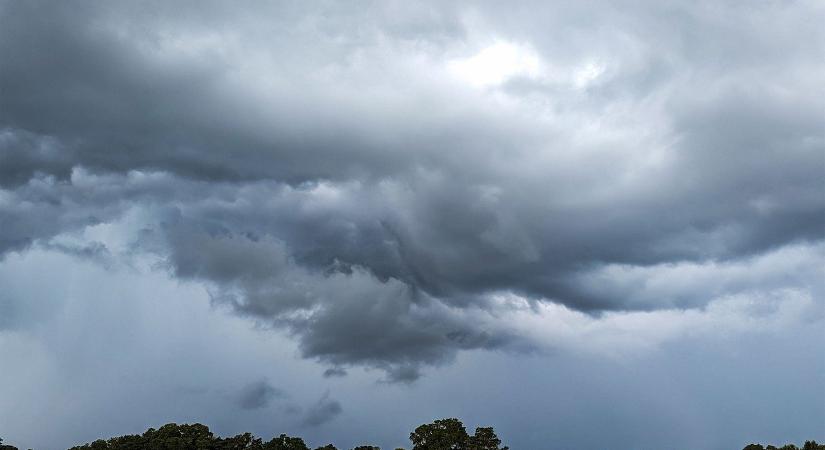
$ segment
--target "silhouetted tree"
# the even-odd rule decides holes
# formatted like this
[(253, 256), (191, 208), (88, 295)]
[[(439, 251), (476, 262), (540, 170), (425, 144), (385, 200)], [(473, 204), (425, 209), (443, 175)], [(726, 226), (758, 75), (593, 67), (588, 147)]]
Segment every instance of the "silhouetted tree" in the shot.
[(492, 427), (477, 427), (474, 436), (469, 436), (460, 420), (453, 418), (437, 420), (430, 424), (419, 426), (410, 436), (413, 446), (413, 450), (509, 450), (509, 447), (500, 447), (501, 441), (495, 433)]
[(437, 420), (432, 423), (419, 426), (409, 435), (413, 445), (413, 450), (466, 450), (468, 445), (469, 437), (462, 422), (455, 418)]
[[(179, 424), (171, 423), (162, 426), (158, 429), (150, 428), (141, 435), (126, 435), (105, 440), (100, 439), (84, 445), (70, 448), (69, 450), (309, 450), (302, 439), (284, 434), (265, 442), (249, 433), (245, 433), (232, 437), (223, 438), (215, 436), (206, 425), (198, 424)], [(509, 450), (507, 446), (501, 448), (501, 442), (492, 427), (477, 427), (473, 436), (469, 436), (462, 422), (455, 418), (436, 420), (432, 423), (419, 426), (409, 435), (413, 445), (412, 450)], [(791, 443), (779, 448), (772, 445), (749, 444), (742, 450), (825, 450), (825, 446), (814, 441), (806, 441), (801, 449)], [(363, 445), (352, 450), (380, 450), (379, 447)], [(0, 438), (0, 450), (18, 450), (15, 446), (4, 445)], [(333, 444), (327, 444), (314, 450), (337, 450)], [(394, 450), (406, 450), (401, 447)]]
[(302, 438), (294, 437), (290, 437), (282, 433), (280, 436), (271, 440), (263, 445), (263, 450), (309, 450)]
[[(800, 450), (800, 448), (793, 444), (787, 444), (779, 448), (772, 445), (768, 445), (763, 447), (761, 444), (749, 444), (742, 449), (745, 450)], [(801, 450), (825, 450), (825, 445), (819, 444), (815, 441), (806, 441), (803, 446)]]
[(10, 445), (5, 445), (2, 443), (4, 439), (0, 438), (0, 450), (18, 450), (17, 447)]
[[(265, 442), (249, 433), (245, 433), (226, 438), (216, 437), (207, 426), (200, 424), (179, 424), (171, 423), (162, 426), (158, 429), (150, 428), (141, 435), (127, 435), (104, 440), (100, 439), (84, 445), (72, 447), (68, 450), (309, 450), (302, 439), (284, 434)], [(501, 447), (501, 442), (492, 427), (477, 427), (473, 436), (469, 436), (462, 422), (455, 418), (438, 419), (432, 423), (419, 426), (409, 436), (413, 445), (412, 450), (509, 450), (507, 446)], [(742, 450), (825, 450), (825, 445), (812, 441), (806, 441), (801, 448), (793, 444), (788, 444), (778, 448), (772, 445), (749, 444)], [(375, 446), (363, 445), (352, 450), (381, 450)], [(338, 450), (333, 444), (327, 444), (314, 450)], [(4, 445), (0, 438), (0, 450), (18, 450), (15, 446)], [(394, 450), (406, 450), (401, 447)]]
[(255, 438), (252, 434), (247, 432), (233, 437), (221, 439), (219, 437), (213, 445), (214, 450), (257, 450), (263, 447), (261, 438)]
[(477, 427), (474, 436), (470, 437), (468, 449), (471, 450), (507, 450), (510, 448), (506, 447), (500, 448), (501, 441), (495, 433), (492, 427)]

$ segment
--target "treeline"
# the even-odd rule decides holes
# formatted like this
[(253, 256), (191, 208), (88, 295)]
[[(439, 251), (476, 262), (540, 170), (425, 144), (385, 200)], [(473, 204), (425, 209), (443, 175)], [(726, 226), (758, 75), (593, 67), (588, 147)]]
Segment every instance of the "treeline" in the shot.
[(788, 444), (781, 447), (776, 447), (772, 445), (764, 446), (760, 444), (750, 444), (746, 446), (743, 450), (825, 450), (825, 444), (819, 444), (815, 441), (806, 441), (801, 448), (793, 444)]
[[(310, 450), (301, 437), (289, 437), (284, 434), (265, 442), (249, 433), (245, 433), (232, 437), (223, 438), (215, 436), (206, 425), (199, 424), (179, 424), (169, 423), (157, 429), (151, 428), (141, 435), (128, 435), (101, 440), (70, 448), (69, 450)], [(501, 441), (496, 435), (492, 427), (478, 427), (473, 435), (469, 435), (461, 421), (454, 418), (450, 418), (419, 426), (409, 436), (412, 443), (412, 450), (509, 450), (508, 446), (501, 447)], [(377, 446), (361, 445), (352, 450), (381, 450)], [(333, 444), (327, 444), (314, 450), (338, 450)], [(0, 450), (17, 450), (16, 447), (3, 445), (0, 438)]]
[[(266, 442), (248, 432), (233, 437), (223, 438), (215, 436), (206, 425), (198, 424), (179, 424), (169, 423), (157, 429), (151, 428), (141, 435), (127, 435), (104, 440), (100, 439), (83, 445), (72, 447), (68, 450), (310, 450), (302, 438), (288, 436), (283, 434)], [(492, 427), (478, 427), (472, 436), (468, 434), (462, 422), (454, 418), (450, 418), (419, 426), (409, 435), (413, 450), (510, 450), (507, 446), (501, 447), (501, 441), (496, 435)], [(825, 445), (812, 440), (804, 443), (802, 448), (790, 443), (778, 448), (772, 445), (749, 444), (742, 450), (825, 450)], [(380, 450), (378, 446), (360, 445), (351, 450)], [(326, 444), (313, 450), (339, 450), (333, 444)], [(0, 438), (0, 450), (18, 450), (16, 446), (3, 445), (3, 439)], [(406, 450), (401, 447), (394, 450)]]

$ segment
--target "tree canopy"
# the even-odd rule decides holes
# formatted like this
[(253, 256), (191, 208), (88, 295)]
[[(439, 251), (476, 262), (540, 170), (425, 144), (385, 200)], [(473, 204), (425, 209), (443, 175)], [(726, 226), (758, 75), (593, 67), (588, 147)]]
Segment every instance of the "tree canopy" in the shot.
[[(214, 435), (205, 424), (181, 424), (169, 423), (157, 429), (151, 427), (141, 435), (127, 435), (109, 438), (108, 440), (99, 439), (89, 443), (73, 447), (68, 450), (310, 450), (302, 438), (282, 434), (265, 442), (249, 433), (244, 433), (231, 437), (223, 438)], [(413, 450), (510, 450), (507, 446), (502, 447), (501, 442), (492, 427), (477, 427), (473, 435), (468, 434), (462, 422), (457, 418), (438, 419), (431, 423), (418, 426), (409, 436)], [(812, 440), (805, 442), (801, 448), (791, 443), (780, 447), (753, 443), (746, 446), (742, 450), (825, 450), (825, 445)], [(380, 450), (378, 446), (360, 445), (351, 450)], [(4, 444), (0, 437), (0, 450), (19, 450), (15, 446)], [(339, 450), (333, 444), (326, 444), (313, 450)]]
[(18, 450), (17, 447), (16, 447), (9, 445), (5, 445), (3, 444), (3, 440), (4, 439), (0, 438), (0, 450)]
[(413, 445), (413, 450), (508, 450), (508, 447), (500, 447), (501, 441), (495, 433), (492, 427), (477, 427), (473, 436), (468, 435), (462, 422), (454, 418), (437, 420), (430, 424), (421, 425), (410, 434), (410, 439)]
[[(128, 435), (101, 440), (70, 448), (69, 450), (310, 450), (303, 439), (282, 434), (266, 442), (248, 433), (226, 438), (216, 437), (205, 424), (180, 424), (170, 423), (157, 429), (151, 428), (141, 435)], [(504, 450), (508, 448), (499, 446), (501, 442), (491, 427), (479, 427), (473, 436), (468, 435), (462, 422), (454, 418), (436, 420), (432, 423), (419, 426), (410, 435), (414, 450)], [(351, 450), (380, 450), (378, 446), (360, 445)], [(333, 444), (327, 444), (314, 450), (338, 450)], [(0, 450), (18, 450), (13, 447), (8, 448), (0, 446)]]
[(818, 444), (816, 441), (812, 440), (810, 441), (806, 441), (801, 448), (793, 444), (787, 444), (781, 447), (776, 447), (772, 445), (764, 446), (760, 444), (750, 444), (744, 447), (743, 450), (825, 450), (825, 444)]

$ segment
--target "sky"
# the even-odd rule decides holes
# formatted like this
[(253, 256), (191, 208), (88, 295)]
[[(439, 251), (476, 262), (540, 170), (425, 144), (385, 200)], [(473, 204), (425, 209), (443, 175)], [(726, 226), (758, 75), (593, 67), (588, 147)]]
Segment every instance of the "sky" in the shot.
[(493, 425), (504, 443), (515, 449), (738, 449), (751, 442), (780, 444), (825, 438), (825, 29), (825, 3), (816, 0), (706, 1), (335, 2), (91, 1), (48, 2), (0, 0), (0, 438), (19, 447), (51, 450), (173, 422), (202, 422), (223, 436), (249, 431), (266, 438), (283, 433), (301, 436), (311, 445), (403, 447), (415, 426), (443, 417), (460, 417), (468, 428)]

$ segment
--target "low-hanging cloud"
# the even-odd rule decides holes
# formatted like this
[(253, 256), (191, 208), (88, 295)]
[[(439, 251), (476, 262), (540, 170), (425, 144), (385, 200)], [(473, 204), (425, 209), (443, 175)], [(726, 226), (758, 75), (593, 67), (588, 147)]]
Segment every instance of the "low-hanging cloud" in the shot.
[(239, 407), (243, 409), (251, 410), (265, 408), (275, 399), (281, 398), (285, 397), (285, 393), (281, 390), (273, 386), (266, 380), (258, 380), (243, 387), (238, 393), (236, 400)]
[(343, 412), (343, 409), (341, 405), (338, 401), (331, 398), (329, 392), (326, 392), (315, 404), (311, 406), (304, 416), (303, 421), (303, 425), (314, 427), (322, 425), (332, 420)]

